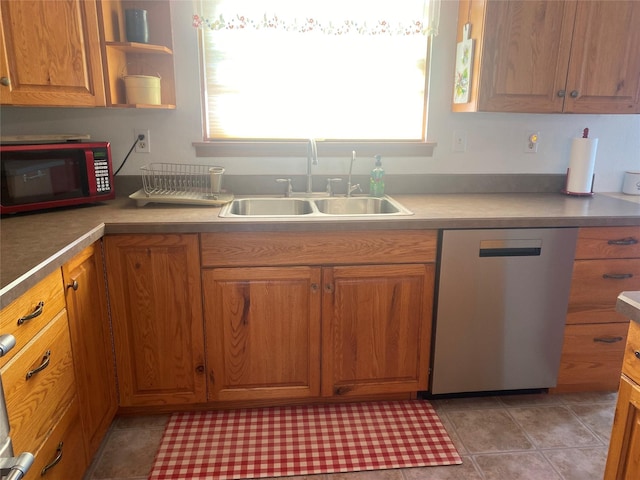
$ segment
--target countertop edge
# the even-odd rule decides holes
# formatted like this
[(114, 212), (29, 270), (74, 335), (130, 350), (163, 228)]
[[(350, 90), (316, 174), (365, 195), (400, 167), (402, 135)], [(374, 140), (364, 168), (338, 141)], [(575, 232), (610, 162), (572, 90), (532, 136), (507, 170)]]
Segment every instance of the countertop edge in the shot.
[(71, 259), (87, 247), (104, 236), (105, 232), (105, 224), (99, 224), (64, 247), (16, 279), (5, 286), (0, 291), (0, 308), (4, 308), (24, 293), (57, 269), (60, 269), (62, 265)]
[[(88, 207), (3, 219), (1, 232), (2, 248), (3, 285), (0, 290), (0, 308), (4, 308), (25, 292), (88, 246), (106, 234), (153, 234), (264, 231), (310, 231), (308, 232), (400, 229), (527, 228), (640, 226), (640, 205), (603, 195), (587, 198), (575, 198), (557, 194), (524, 194), (440, 194), (430, 195), (400, 194), (392, 196), (415, 214), (414, 215), (379, 218), (349, 218), (277, 219), (218, 218), (219, 208), (188, 208), (172, 205), (161, 204), (138, 207), (127, 197), (120, 197), (110, 202)], [(26, 254), (15, 256), (13, 252), (20, 250)]]
[(624, 291), (617, 297), (616, 308), (617, 311), (634, 321), (640, 323), (640, 291)]

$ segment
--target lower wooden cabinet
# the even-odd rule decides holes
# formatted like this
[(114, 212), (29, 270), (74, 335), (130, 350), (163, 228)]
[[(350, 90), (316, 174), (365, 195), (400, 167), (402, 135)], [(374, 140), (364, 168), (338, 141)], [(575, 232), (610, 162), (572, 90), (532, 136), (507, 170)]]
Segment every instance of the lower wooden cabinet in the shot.
[(620, 369), (629, 321), (615, 310), (617, 295), (623, 291), (640, 290), (640, 227), (585, 227), (579, 229), (568, 307), (561, 363), (557, 386), (551, 392), (614, 391), (618, 388)]
[(200, 403), (206, 401), (205, 357), (198, 238), (197, 234), (173, 235), (114, 235), (105, 237), (105, 252), (112, 318), (120, 405), (125, 407)]
[(628, 323), (573, 325), (566, 325), (565, 330), (562, 358), (558, 379), (559, 390), (563, 392), (586, 391), (615, 391), (618, 387), (620, 379), (620, 373), (627, 335)]
[(335, 266), (323, 269), (323, 311), (322, 396), (348, 396), (413, 392), (427, 389), (428, 378), (432, 306), (435, 266), (420, 264), (400, 265)]
[(229, 268), (207, 269), (202, 272), (207, 338), (207, 354), (210, 401), (284, 399), (318, 397), (320, 393), (320, 341), (321, 267), (263, 267), (259, 268)]
[[(72, 355), (67, 320), (66, 310), (63, 310), (1, 369), (6, 404), (10, 422), (11, 436), (15, 452), (37, 451), (47, 438), (76, 394)], [(80, 461), (87, 462), (82, 448)]]
[[(430, 341), (437, 238), (435, 231), (378, 231), (374, 232), (303, 232), (213, 233), (201, 234), (203, 292), (205, 309), (209, 392), (209, 401), (242, 400), (269, 401), (275, 399), (333, 399), (349, 397), (414, 395), (428, 387)], [(387, 263), (377, 264), (382, 257)]]
[(84, 442), (79, 410), (78, 399), (74, 398), (59, 422), (40, 450), (36, 453), (36, 457), (32, 466), (23, 479), (28, 480), (44, 479), (49, 480), (81, 480), (88, 465), (85, 456)]
[(624, 356), (623, 371), (620, 383), (617, 403), (604, 478), (606, 480), (637, 480), (640, 476), (640, 324), (632, 321), (629, 327), (629, 334)]
[[(72, 349), (61, 273), (58, 268), (5, 308), (0, 315), (0, 323), (3, 333), (12, 333), (16, 339), (16, 346), (0, 361), (0, 367), (14, 453), (31, 452), (35, 457), (33, 464), (23, 479), (32, 480), (44, 478), (50, 480), (81, 480), (88, 463), (85, 448), (83, 429), (79, 416)], [(95, 383), (102, 382), (101, 378), (94, 378)], [(63, 447), (58, 451), (61, 442)]]
[(16, 340), (16, 346), (0, 358), (0, 367), (4, 366), (15, 355), (45, 326), (64, 309), (65, 305), (61, 274), (60, 270), (55, 270), (6, 307), (0, 313), (0, 333), (5, 334), (12, 334)]
[(73, 352), (80, 417), (87, 443), (86, 447), (87, 461), (91, 460), (97, 451), (115, 415), (118, 405), (114, 363), (101, 242), (97, 242), (87, 248), (62, 267), (72, 348)]

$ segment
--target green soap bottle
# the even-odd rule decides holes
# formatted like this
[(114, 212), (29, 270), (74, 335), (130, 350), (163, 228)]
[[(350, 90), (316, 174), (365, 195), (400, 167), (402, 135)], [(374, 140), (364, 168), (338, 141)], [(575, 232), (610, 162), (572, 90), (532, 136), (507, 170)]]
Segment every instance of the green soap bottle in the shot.
[(370, 196), (377, 197), (381, 197), (385, 195), (384, 191), (385, 187), (384, 180), (384, 170), (381, 163), (381, 155), (375, 155), (375, 165), (371, 172), (370, 183), (370, 188), (369, 192)]

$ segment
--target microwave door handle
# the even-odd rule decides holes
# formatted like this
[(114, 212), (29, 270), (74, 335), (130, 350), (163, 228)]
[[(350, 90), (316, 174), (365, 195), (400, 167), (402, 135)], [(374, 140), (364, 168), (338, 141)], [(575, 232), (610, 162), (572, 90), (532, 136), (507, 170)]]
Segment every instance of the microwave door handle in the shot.
[(95, 167), (94, 154), (91, 149), (85, 149), (85, 160), (87, 172), (87, 177), (89, 193), (90, 196), (93, 196), (97, 194), (97, 187), (95, 179), (96, 177)]

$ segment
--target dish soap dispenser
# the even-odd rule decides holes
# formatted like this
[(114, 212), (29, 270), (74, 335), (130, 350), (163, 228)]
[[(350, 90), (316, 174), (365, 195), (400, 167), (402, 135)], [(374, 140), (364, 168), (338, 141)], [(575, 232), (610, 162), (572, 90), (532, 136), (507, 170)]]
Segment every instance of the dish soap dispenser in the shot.
[(369, 189), (370, 196), (376, 197), (380, 197), (384, 196), (384, 190), (385, 186), (384, 181), (384, 170), (381, 163), (381, 155), (375, 155), (375, 165), (371, 172), (370, 183), (370, 191)]

